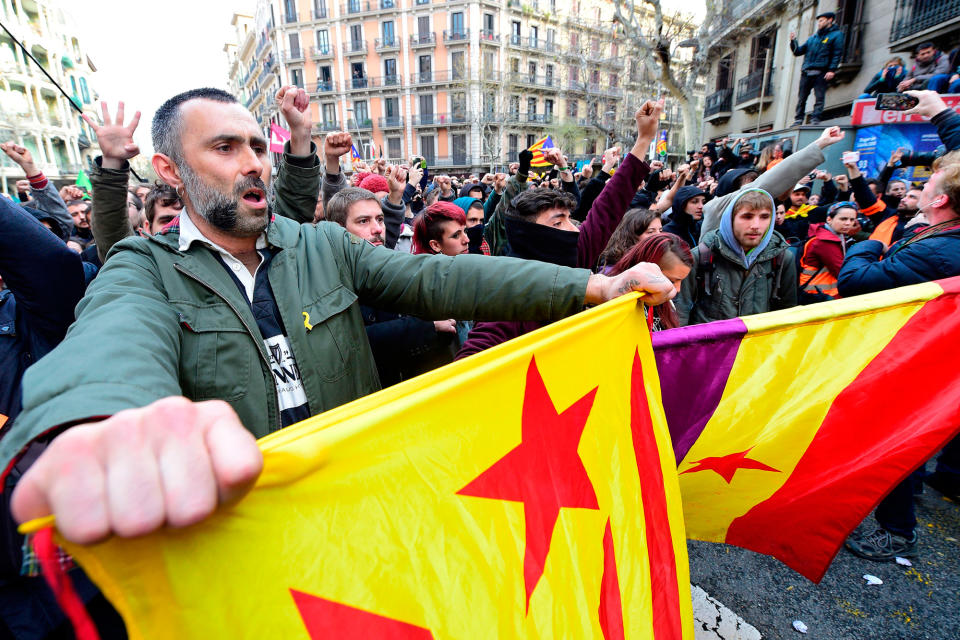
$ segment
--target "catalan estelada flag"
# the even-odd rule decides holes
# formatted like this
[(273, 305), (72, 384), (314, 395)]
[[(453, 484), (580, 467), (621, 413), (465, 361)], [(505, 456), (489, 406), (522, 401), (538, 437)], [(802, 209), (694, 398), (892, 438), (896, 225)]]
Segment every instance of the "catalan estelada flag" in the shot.
[(659, 137), (656, 146), (656, 152), (658, 156), (665, 157), (668, 155), (667, 146), (667, 133), (664, 129), (659, 133)]
[(819, 582), (844, 540), (894, 485), (936, 452), (960, 430), (960, 379), (956, 369), (960, 354), (960, 277), (820, 304), (667, 331), (653, 335), (664, 406), (674, 444), (688, 535), (692, 538), (732, 544), (776, 557), (811, 580)]
[(362, 161), (362, 158), (355, 145), (351, 145), (351, 161), (354, 162), (358, 161)]
[[(576, 638), (692, 640), (693, 628), (685, 538), (674, 457), (659, 401), (660, 389), (644, 316), (633, 294), (285, 429), (260, 440), (266, 466), (251, 493), (197, 526), (133, 539), (114, 538), (89, 547), (66, 546), (122, 614), (132, 638)], [(465, 408), (465, 397), (497, 399), (478, 410)]]
[(531, 167), (544, 167), (551, 166), (551, 163), (545, 160), (542, 150), (545, 149), (553, 148), (554, 144), (551, 137), (548, 135), (536, 142), (527, 149), (533, 153), (533, 158), (531, 162)]

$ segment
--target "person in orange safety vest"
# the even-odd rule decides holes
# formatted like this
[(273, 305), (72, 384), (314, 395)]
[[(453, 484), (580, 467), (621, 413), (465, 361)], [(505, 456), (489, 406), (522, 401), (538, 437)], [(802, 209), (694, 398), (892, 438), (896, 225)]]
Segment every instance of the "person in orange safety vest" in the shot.
[(829, 207), (826, 223), (813, 225), (811, 229), (811, 238), (804, 246), (801, 261), (801, 271), (799, 277), (799, 288), (802, 298), (810, 302), (821, 301), (838, 298), (837, 278), (843, 262), (850, 239), (847, 235), (855, 224), (858, 212), (855, 204), (850, 202), (839, 202)]

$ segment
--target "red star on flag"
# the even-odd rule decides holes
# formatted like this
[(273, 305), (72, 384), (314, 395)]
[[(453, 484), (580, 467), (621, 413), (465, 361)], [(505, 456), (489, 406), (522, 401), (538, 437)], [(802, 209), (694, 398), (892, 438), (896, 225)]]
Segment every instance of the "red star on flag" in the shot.
[(524, 576), (526, 592), (526, 606), (529, 611), (530, 596), (543, 573), (553, 531), (561, 508), (599, 509), (596, 495), (577, 450), (597, 389), (592, 390), (564, 411), (558, 413), (553, 404), (533, 357), (528, 368), (522, 414), (522, 442), (457, 493), (461, 495), (518, 502), (524, 504), (525, 536)]
[(317, 640), (327, 638), (389, 638), (393, 640), (432, 640), (434, 636), (427, 629), (312, 595), (301, 591), (289, 589), (311, 639)]
[(780, 471), (754, 459), (745, 457), (753, 447), (747, 450), (718, 457), (708, 457), (692, 462), (696, 465), (680, 473), (684, 474), (710, 470), (717, 472), (729, 485), (738, 469), (754, 469), (775, 472)]

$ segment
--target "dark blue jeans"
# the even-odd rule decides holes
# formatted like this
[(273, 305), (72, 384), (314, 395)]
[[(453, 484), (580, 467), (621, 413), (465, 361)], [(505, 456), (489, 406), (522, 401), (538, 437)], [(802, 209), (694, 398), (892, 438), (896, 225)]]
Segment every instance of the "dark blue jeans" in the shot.
[(953, 74), (938, 74), (929, 78), (926, 85), (926, 89), (936, 91), (942, 94), (949, 94), (960, 93), (960, 79), (951, 83), (948, 81)]
[(809, 75), (805, 72), (801, 72), (799, 87), (798, 101), (795, 113), (795, 121), (803, 122), (805, 114), (806, 104), (811, 90), (814, 92), (815, 98), (814, 108), (811, 114), (811, 120), (820, 120), (825, 104), (825, 95), (827, 88), (827, 82), (824, 78), (824, 72), (814, 75)]
[[(912, 536), (917, 523), (914, 505), (914, 488), (925, 476), (923, 465), (906, 479), (895, 487), (881, 502), (876, 509), (875, 517), (879, 525), (890, 532), (908, 538)], [(950, 441), (943, 449), (936, 466), (936, 473), (955, 478), (960, 484), (960, 435)]]

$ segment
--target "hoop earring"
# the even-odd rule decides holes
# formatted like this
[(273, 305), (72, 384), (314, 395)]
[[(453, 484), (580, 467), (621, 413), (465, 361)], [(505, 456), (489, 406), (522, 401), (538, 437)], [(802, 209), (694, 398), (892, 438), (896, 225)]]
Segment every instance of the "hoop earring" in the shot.
[(175, 188), (175, 192), (182, 203), (183, 199), (183, 194), (181, 194), (180, 190), (181, 190), (183, 185), (182, 185)]

